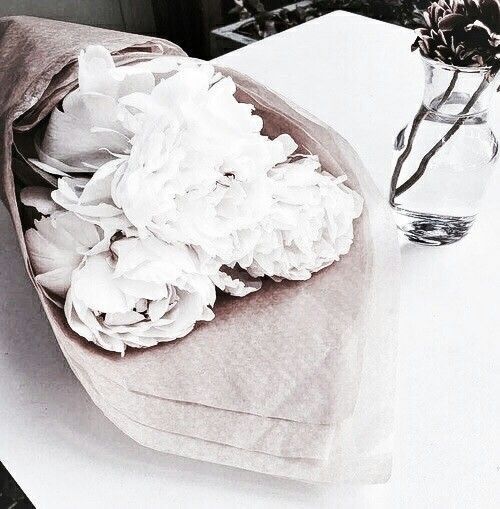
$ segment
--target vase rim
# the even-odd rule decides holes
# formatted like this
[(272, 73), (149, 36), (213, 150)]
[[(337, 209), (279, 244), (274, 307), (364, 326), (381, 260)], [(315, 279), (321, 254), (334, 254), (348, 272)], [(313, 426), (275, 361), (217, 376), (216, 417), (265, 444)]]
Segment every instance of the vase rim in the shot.
[(431, 65), (435, 65), (441, 68), (449, 70), (457, 70), (461, 72), (470, 73), (479, 73), (489, 71), (491, 68), (491, 66), (459, 66), (442, 62), (442, 61), (434, 59), (427, 57), (420, 53), (420, 56), (423, 62)]

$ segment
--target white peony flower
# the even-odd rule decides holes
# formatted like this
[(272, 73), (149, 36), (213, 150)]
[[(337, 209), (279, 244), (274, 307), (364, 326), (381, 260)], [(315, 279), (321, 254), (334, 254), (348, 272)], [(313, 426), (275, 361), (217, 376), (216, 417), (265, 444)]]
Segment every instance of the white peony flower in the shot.
[(285, 160), (297, 147), (288, 135), (283, 135), (274, 140), (260, 134), (263, 125), (260, 117), (253, 114), (253, 105), (238, 102), (234, 96), (237, 87), (229, 76), (215, 81), (218, 75), (210, 64), (195, 66), (180, 66), (178, 71), (168, 78), (161, 81), (150, 94), (135, 93), (121, 99), (120, 103), (128, 107), (133, 115), (128, 120), (128, 127), (136, 133), (143, 129), (142, 122), (149, 124), (162, 119), (160, 131), (167, 119), (170, 126), (180, 128), (180, 145), (185, 148), (184, 173), (188, 172), (186, 180), (191, 184), (198, 179), (204, 179), (207, 172), (215, 171), (220, 175), (230, 173), (240, 180), (246, 180), (263, 175), (274, 165)]
[(322, 171), (317, 156), (308, 156), (274, 167), (269, 174), (272, 181), (273, 204), (270, 213), (260, 225), (261, 236), (253, 253), (238, 261), (239, 265), (247, 270), (252, 277), (268, 276), (278, 281), (282, 279), (301, 280), (307, 279), (314, 273), (329, 265), (348, 252), (353, 240), (353, 220), (361, 214), (362, 200), (360, 196), (342, 184), (343, 178), (335, 178), (330, 174)]
[(161, 342), (170, 341), (183, 337), (192, 330), (197, 321), (209, 321), (215, 316), (210, 308), (215, 303), (215, 288), (210, 278), (196, 272), (197, 255), (188, 246), (171, 246), (154, 239), (123, 238), (112, 243), (110, 251), (87, 257), (73, 273), (70, 288), (66, 296), (65, 313), (69, 324), (78, 334), (108, 350), (124, 353), (126, 347), (149, 347)]
[(44, 133), (43, 139), (37, 148), (42, 169), (53, 173), (94, 172), (101, 164), (114, 158), (113, 153), (128, 154), (130, 150), (129, 132), (120, 120), (120, 112), (119, 99), (134, 92), (150, 92), (156, 83), (152, 73), (146, 69), (141, 72), (118, 70), (109, 51), (101, 46), (89, 46), (79, 55), (79, 88), (65, 97), (60, 108), (54, 109)]
[(253, 250), (258, 239), (257, 225), (266, 215), (271, 205), (271, 196), (267, 173), (274, 165), (286, 161), (297, 145), (286, 134), (272, 140), (260, 134), (262, 120), (253, 113), (253, 106), (236, 102), (234, 97), (235, 85), (231, 78), (218, 78), (212, 66), (206, 64), (195, 67), (181, 65), (178, 71), (159, 83), (150, 94), (137, 93), (121, 99), (120, 103), (129, 108), (128, 127), (135, 132), (131, 142), (131, 153), (126, 163), (120, 166), (114, 174), (111, 196), (142, 237), (150, 232), (167, 242), (177, 242), (192, 245), (219, 261), (219, 265), (230, 265)]
[(35, 221), (35, 228), (28, 229), (25, 235), (27, 248), (30, 255), (30, 260), (38, 283), (60, 298), (64, 298), (69, 288), (72, 271), (79, 266), (85, 255), (96, 245), (100, 242), (101, 238), (100, 232), (96, 226), (80, 219), (71, 212), (63, 211), (54, 211), (51, 216)]

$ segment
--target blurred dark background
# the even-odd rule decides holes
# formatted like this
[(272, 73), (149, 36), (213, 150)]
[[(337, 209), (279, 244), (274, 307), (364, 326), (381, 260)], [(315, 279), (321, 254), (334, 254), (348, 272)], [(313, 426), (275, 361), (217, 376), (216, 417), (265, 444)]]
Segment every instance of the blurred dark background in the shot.
[(0, 509), (32, 509), (34, 507), (18, 485), (10, 475), (1, 462), (0, 463)]
[(420, 23), (420, 11), (429, 4), (431, 0), (309, 0), (298, 2), (287, 0), (0, 0), (0, 16), (23, 14), (50, 18), (132, 32), (158, 35), (176, 42), (192, 56), (210, 58), (281, 31), (323, 14), (339, 9), (350, 11), (412, 28)]

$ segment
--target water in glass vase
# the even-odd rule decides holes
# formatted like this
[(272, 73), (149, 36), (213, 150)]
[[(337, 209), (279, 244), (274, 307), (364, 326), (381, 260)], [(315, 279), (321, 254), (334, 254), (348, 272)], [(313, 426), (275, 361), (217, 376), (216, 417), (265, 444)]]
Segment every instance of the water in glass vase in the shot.
[(496, 139), (488, 123), (487, 113), (493, 86), (493, 79), (488, 68), (458, 68), (423, 58), (426, 80), (423, 102), (413, 121), (400, 132), (395, 140), (394, 169), (391, 185), (390, 202), (395, 211), (398, 228), (412, 241), (430, 245), (440, 245), (455, 242), (467, 234), (476, 217), (482, 198), (497, 158), (498, 148)]

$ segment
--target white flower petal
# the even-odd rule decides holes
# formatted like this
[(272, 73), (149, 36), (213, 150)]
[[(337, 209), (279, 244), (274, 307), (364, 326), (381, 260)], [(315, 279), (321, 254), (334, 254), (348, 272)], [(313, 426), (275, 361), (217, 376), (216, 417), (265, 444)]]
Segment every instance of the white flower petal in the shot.
[(78, 74), (79, 88), (82, 93), (99, 93), (107, 95), (113, 95), (116, 87), (116, 80), (113, 79), (110, 71), (114, 69), (115, 65), (112, 57), (110, 53), (105, 47), (98, 45), (89, 45), (86, 49), (81, 51), (79, 57), (79, 72)]
[(74, 293), (85, 306), (100, 313), (123, 313), (129, 311), (129, 302), (126, 295), (116, 285), (113, 276), (113, 269), (108, 261), (108, 257), (104, 254), (100, 254), (89, 257), (78, 270), (74, 272), (71, 285)]
[(26, 206), (33, 207), (39, 212), (44, 215), (49, 215), (58, 209), (57, 205), (51, 198), (51, 190), (47, 188), (38, 186), (30, 186), (21, 190), (20, 197), (21, 202)]
[(138, 312), (132, 311), (128, 311), (123, 313), (107, 313), (105, 316), (104, 323), (109, 326), (127, 325), (131, 325), (135, 324), (144, 320), (144, 316)]
[(151, 320), (156, 321), (160, 320), (175, 304), (169, 299), (163, 299), (151, 302), (148, 308), (148, 313)]
[(43, 141), (38, 150), (40, 160), (52, 165), (57, 164), (57, 168), (68, 173), (75, 172), (87, 172), (92, 171), (92, 167), (97, 167), (114, 158), (110, 153), (127, 154), (130, 148), (126, 131), (118, 120), (118, 106), (114, 98), (98, 94), (75, 95), (73, 99), (67, 103), (68, 111), (62, 111), (57, 108), (53, 111), (43, 137)]
[(95, 226), (80, 219), (70, 212), (56, 211), (52, 215), (35, 222), (35, 228), (27, 230), (25, 234), (26, 244), (32, 266), (40, 284), (63, 298), (69, 286), (69, 276), (74, 269), (78, 267), (86, 253), (94, 247), (100, 240), (100, 234)]
[(250, 278), (246, 272), (241, 271), (235, 275), (231, 275), (226, 272), (221, 270), (216, 275), (212, 276), (212, 280), (219, 289), (233, 296), (242, 297), (259, 290), (262, 286), (262, 281)]
[(73, 270), (71, 266), (64, 266), (38, 275), (34, 278), (41, 286), (53, 293), (59, 297), (64, 298), (70, 286), (72, 270)]

